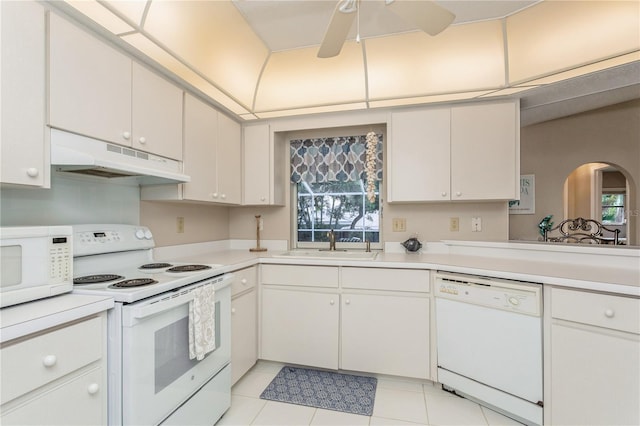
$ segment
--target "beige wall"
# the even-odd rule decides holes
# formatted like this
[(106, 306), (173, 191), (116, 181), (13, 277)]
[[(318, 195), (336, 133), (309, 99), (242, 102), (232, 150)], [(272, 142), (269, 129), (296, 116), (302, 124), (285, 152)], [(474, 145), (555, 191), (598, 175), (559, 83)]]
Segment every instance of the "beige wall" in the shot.
[[(156, 246), (165, 246), (210, 241), (225, 240), (229, 238), (229, 207), (204, 205), (188, 203), (140, 201), (140, 224), (148, 226), (154, 235)], [(184, 217), (184, 233), (177, 233), (177, 217)]]
[(623, 172), (629, 181), (631, 191), (628, 209), (630, 243), (637, 245), (640, 241), (640, 230), (638, 226), (640, 186), (640, 99), (564, 118), (528, 126), (521, 129), (521, 174), (535, 174), (535, 215), (510, 215), (509, 233), (510, 239), (537, 240), (539, 236), (537, 225), (542, 218), (549, 214), (553, 214), (553, 220), (556, 224), (563, 219), (563, 186), (566, 179), (574, 169), (586, 163), (599, 162), (611, 164)]

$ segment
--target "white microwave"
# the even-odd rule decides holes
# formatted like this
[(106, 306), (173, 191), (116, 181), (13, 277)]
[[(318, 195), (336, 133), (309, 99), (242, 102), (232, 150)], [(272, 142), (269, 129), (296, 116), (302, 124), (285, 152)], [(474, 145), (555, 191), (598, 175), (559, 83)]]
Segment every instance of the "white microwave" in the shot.
[(72, 291), (73, 285), (73, 261), (72, 226), (35, 226), (31, 227), (0, 227), (0, 308), (64, 293)]

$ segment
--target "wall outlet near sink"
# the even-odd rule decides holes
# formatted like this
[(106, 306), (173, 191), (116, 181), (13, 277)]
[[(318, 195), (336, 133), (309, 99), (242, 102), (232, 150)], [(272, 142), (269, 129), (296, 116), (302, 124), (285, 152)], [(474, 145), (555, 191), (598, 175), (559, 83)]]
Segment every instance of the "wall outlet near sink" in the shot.
[(406, 230), (406, 219), (404, 218), (393, 218), (392, 221), (392, 231), (395, 232), (405, 232)]
[(176, 232), (179, 233), (184, 233), (184, 217), (177, 217), (176, 224)]

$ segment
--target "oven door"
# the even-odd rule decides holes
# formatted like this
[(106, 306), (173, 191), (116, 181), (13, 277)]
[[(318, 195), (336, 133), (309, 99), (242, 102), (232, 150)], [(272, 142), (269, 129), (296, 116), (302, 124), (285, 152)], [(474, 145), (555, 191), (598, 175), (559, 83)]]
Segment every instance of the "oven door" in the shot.
[(215, 285), (215, 313), (216, 349), (208, 354), (200, 361), (189, 358), (189, 303), (193, 298), (192, 290), (200, 285), (207, 284), (208, 280), (172, 292), (153, 297), (140, 302), (123, 306), (122, 351), (122, 422), (126, 425), (153, 425), (161, 422), (202, 387), (207, 381), (225, 367), (230, 361), (230, 288), (226, 279)]

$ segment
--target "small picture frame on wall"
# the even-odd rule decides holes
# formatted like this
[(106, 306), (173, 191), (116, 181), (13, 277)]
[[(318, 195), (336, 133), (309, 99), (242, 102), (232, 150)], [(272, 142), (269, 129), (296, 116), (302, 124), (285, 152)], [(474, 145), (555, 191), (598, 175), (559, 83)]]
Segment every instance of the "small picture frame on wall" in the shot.
[(532, 175), (520, 175), (520, 200), (515, 200), (509, 201), (509, 214), (535, 214), (535, 175), (531, 174)]

